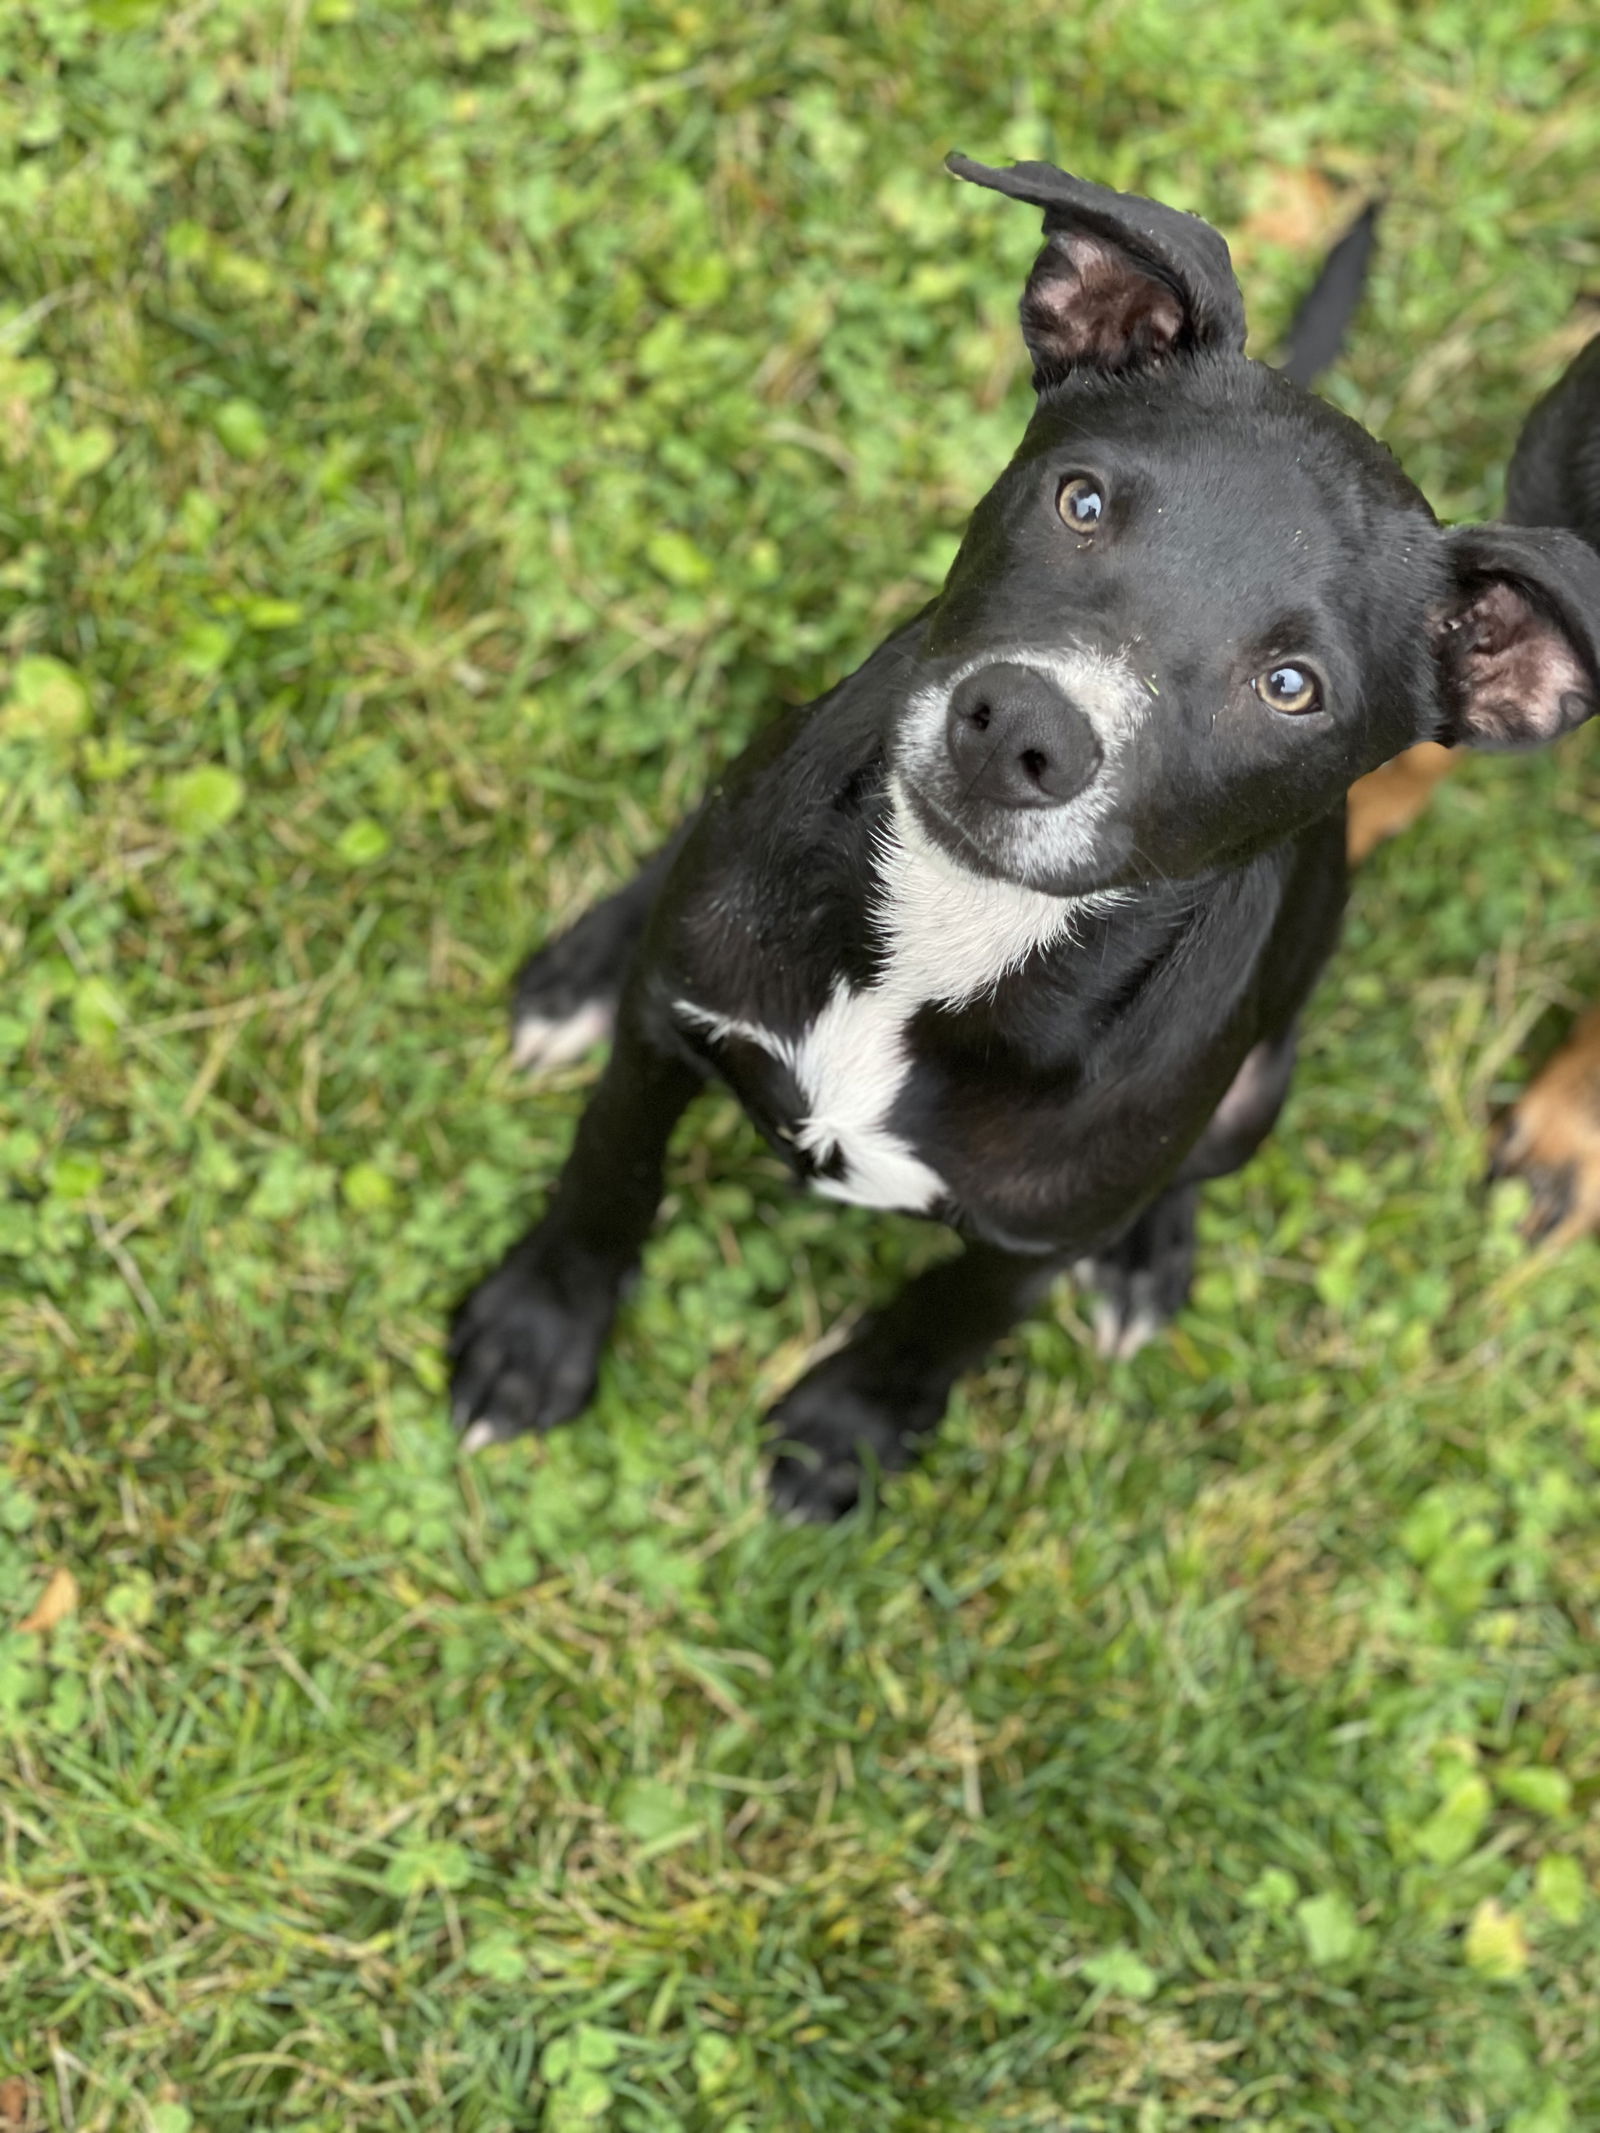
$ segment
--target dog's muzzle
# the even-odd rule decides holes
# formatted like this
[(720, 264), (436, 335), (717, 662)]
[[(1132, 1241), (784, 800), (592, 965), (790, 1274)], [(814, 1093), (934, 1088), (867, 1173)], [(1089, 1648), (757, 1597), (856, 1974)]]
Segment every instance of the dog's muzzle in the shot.
[(945, 722), (946, 744), (965, 799), (979, 799), (1014, 808), (1057, 808), (1086, 789), (1100, 769), (1104, 755), (1093, 725), (1051, 674), (1032, 666), (996, 662), (965, 676), (951, 693)]

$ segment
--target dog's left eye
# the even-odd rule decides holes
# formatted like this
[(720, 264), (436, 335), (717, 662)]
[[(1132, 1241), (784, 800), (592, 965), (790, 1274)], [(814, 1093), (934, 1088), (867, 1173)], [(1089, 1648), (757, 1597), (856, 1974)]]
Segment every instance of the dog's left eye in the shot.
[(1086, 475), (1075, 475), (1064, 480), (1057, 494), (1057, 511), (1063, 522), (1074, 532), (1084, 535), (1093, 534), (1102, 524), (1106, 507), (1105, 492), (1094, 479)]
[(1308, 667), (1286, 662), (1255, 677), (1251, 685), (1256, 694), (1274, 710), (1291, 714), (1303, 714), (1322, 708), (1321, 688), (1317, 677)]

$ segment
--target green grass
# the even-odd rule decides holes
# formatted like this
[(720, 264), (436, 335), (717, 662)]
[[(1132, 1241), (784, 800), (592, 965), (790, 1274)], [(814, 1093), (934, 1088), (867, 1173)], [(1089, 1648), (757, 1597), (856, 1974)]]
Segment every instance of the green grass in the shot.
[[(506, 1065), (503, 988), (521, 950), (628, 868), (769, 709), (836, 678), (933, 586), (1026, 411), (1013, 311), (1034, 219), (946, 180), (941, 154), (1036, 155), (1206, 211), (1231, 237), (1264, 350), (1340, 216), (1379, 186), (1391, 196), (1373, 299), (1333, 395), (1387, 439), (1447, 516), (1492, 511), (1518, 417), (1584, 332), (1574, 301), (1600, 279), (1600, 70), (1591, 0), (877, 5), (376, 0), (12, 0), (0, 14), (0, 1730), (0, 2127), (786, 2133), (1174, 2132), (1575, 2133), (1600, 2121), (1600, 1680), (1594, 1668), (1600, 1548), (1600, 1251), (1527, 1266), (1509, 1205), (1479, 1195), (1484, 1126), (1560, 1013), (1596, 989), (1597, 737), (1536, 763), (1478, 763), (1364, 877), (1282, 1132), (1248, 1174), (1211, 1194), (1200, 1293), (1178, 1329), (1130, 1366), (1096, 1364), (1069, 1291), (967, 1388), (928, 1467), (844, 1531), (789, 1531), (762, 1513), (757, 1419), (822, 1332), (939, 1245), (930, 1232), (798, 1200), (726, 1103), (696, 1113), (592, 1419), (460, 1467), (443, 1416), (440, 1328), (449, 1302), (527, 1218), (559, 1161), (588, 1077), (530, 1092)], [(16, 1629), (63, 1566), (79, 1604), (48, 1632)]]

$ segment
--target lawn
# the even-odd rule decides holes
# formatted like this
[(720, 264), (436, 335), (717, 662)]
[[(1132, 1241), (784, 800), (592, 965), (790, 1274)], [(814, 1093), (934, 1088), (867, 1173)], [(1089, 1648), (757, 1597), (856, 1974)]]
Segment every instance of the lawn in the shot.
[(450, 1303), (525, 1222), (560, 1160), (593, 1065), (531, 1090), (507, 1062), (506, 980), (527, 945), (623, 876), (766, 714), (833, 681), (940, 582), (965, 514), (1010, 452), (1028, 403), (1013, 310), (1036, 220), (944, 177), (943, 152), (1037, 156), (1204, 211), (1228, 233), (1265, 355), (1330, 235), (1376, 190), (1389, 197), (1372, 297), (1330, 395), (1387, 440), (1447, 518), (1492, 513), (1519, 416), (1593, 326), (1600, 275), (1600, 41), (1591, 0), (1283, 0), (643, 6), (642, 0), (8, 0), (0, 15), (0, 1799), (0, 2133), (388, 2132), (1165, 2133), (1576, 2133), (1600, 2123), (1599, 1246), (1528, 1260), (1514, 1195), (1481, 1192), (1485, 1126), (1599, 979), (1600, 731), (1536, 762), (1478, 761), (1364, 874), (1279, 1136), (1207, 1202), (1205, 1274), (1180, 1325), (1130, 1364), (1098, 1363), (1069, 1288), (967, 1387), (929, 1464), (838, 1530), (784, 1528), (763, 1513), (758, 1418), (828, 1328), (944, 1246), (934, 1231), (801, 1199), (726, 1101), (703, 1103), (678, 1141), (663, 1218), (589, 1419), (461, 1463), (445, 1420), (441, 1331)]

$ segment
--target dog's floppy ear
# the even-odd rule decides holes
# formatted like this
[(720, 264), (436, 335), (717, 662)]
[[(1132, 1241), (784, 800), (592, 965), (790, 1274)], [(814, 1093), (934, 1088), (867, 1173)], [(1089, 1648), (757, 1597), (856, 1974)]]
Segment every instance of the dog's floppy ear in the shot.
[(1554, 740), (1600, 709), (1600, 556), (1576, 535), (1561, 529), (1488, 524), (1458, 527), (1445, 536), (1453, 591), (1429, 620), (1443, 685), (1446, 743), (1495, 750), (1529, 748)]
[(1089, 183), (1038, 161), (995, 170), (954, 151), (945, 160), (953, 175), (1043, 208), (1047, 243), (1036, 260), (1021, 302), (1022, 331), (1034, 362), (1034, 386), (1041, 391), (1079, 366), (1114, 372), (1158, 363), (1167, 355), (1205, 349), (1242, 352), (1246, 330), (1242, 298), (1223, 238), (1201, 219), (1151, 200)]

